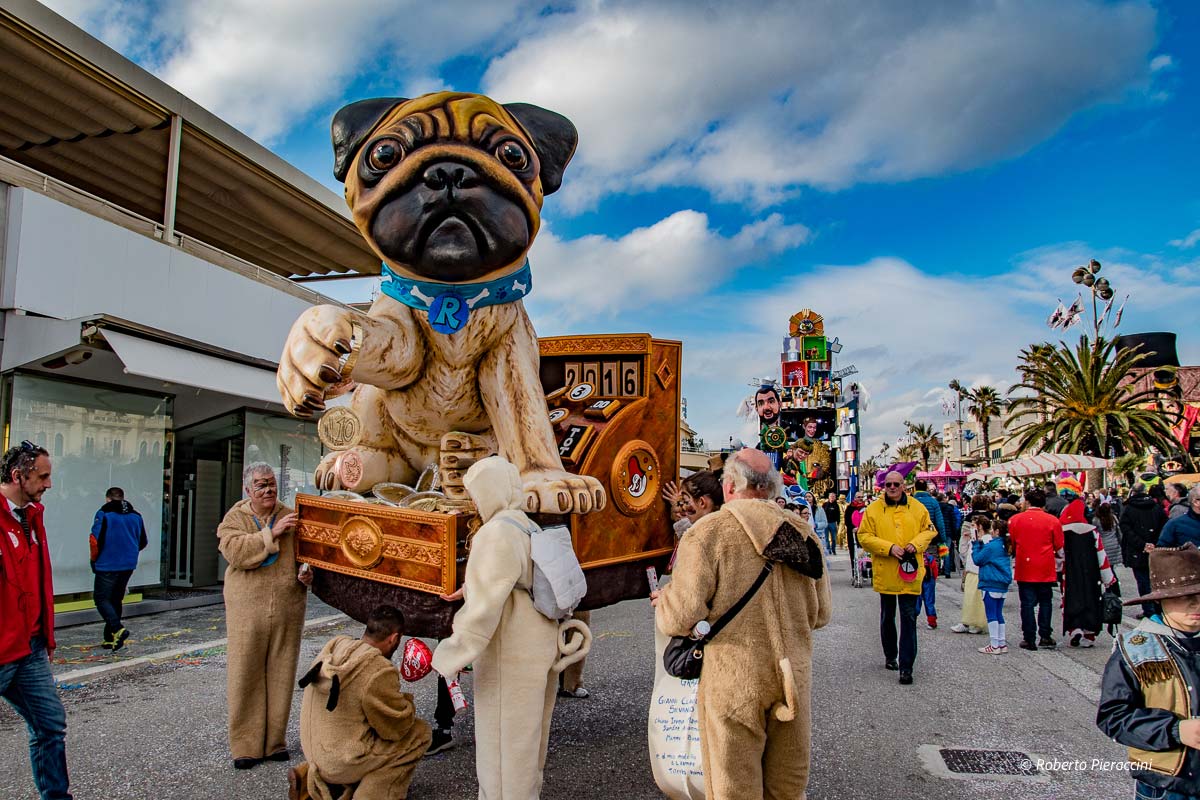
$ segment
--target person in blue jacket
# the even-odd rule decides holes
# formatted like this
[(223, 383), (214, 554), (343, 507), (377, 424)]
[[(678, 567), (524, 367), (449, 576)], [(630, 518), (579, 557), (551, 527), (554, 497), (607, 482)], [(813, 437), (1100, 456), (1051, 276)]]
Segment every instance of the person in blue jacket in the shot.
[(979, 648), (979, 652), (990, 655), (1004, 654), (1008, 652), (1003, 611), (1006, 595), (1012, 582), (1011, 548), (1007, 531), (1007, 523), (1000, 520), (990, 520), (982, 516), (976, 520), (975, 538), (972, 544), (972, 559), (979, 570), (978, 586), (983, 596), (984, 607), (991, 641), (988, 645)]
[(1179, 547), (1189, 542), (1200, 546), (1200, 484), (1193, 487), (1187, 494), (1188, 509), (1185, 513), (1174, 518), (1169, 519), (1163, 528), (1157, 542), (1157, 547)]
[(918, 616), (923, 605), (926, 613), (927, 623), (932, 630), (937, 628), (936, 593), (940, 559), (948, 553), (949, 540), (942, 511), (938, 502), (928, 491), (928, 483), (923, 479), (917, 479), (914, 484), (913, 497), (925, 507), (937, 532), (936, 537), (924, 554), (925, 565), (926, 569), (922, 584), (922, 590), (917, 607)]
[(95, 576), (93, 594), (96, 607), (104, 621), (104, 639), (101, 646), (115, 651), (121, 649), (130, 633), (122, 624), (123, 600), (129, 580), (137, 565), (140, 551), (147, 546), (148, 539), (142, 517), (124, 498), (123, 488), (113, 487), (106, 491), (106, 503), (96, 512), (90, 536), (91, 566)]

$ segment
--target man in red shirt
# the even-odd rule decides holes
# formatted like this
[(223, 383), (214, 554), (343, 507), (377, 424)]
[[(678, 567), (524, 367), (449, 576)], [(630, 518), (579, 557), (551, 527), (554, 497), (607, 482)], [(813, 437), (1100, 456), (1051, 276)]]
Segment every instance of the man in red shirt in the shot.
[(40, 797), (44, 800), (70, 800), (65, 747), (66, 716), (50, 670), (50, 660), (55, 646), (52, 572), (43, 519), (44, 507), (38, 502), (51, 485), (51, 464), (47, 450), (27, 441), (6, 451), (0, 461), (0, 693), (29, 726), (31, 769)]
[[(1029, 509), (1011, 517), (1008, 522), (1010, 537), (1014, 545), (1013, 572), (1019, 591), (1023, 640), (1019, 647), (1028, 650), (1036, 650), (1040, 647), (1055, 648), (1056, 642), (1052, 636), (1052, 590), (1057, 578), (1057, 560), (1061, 555), (1065, 543), (1061, 521), (1045, 511), (1046, 495), (1043, 489), (1035, 488), (1024, 492)], [(1040, 637), (1035, 645), (1035, 633), (1040, 633)], [(1037, 619), (1035, 627), (1035, 605), (1037, 609)]]

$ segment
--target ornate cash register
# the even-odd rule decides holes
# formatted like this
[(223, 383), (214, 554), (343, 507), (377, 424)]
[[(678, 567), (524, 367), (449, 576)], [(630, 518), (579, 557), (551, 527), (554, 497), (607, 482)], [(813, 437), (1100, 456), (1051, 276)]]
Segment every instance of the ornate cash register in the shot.
[[(584, 515), (534, 517), (543, 525), (568, 524), (577, 554), (588, 578), (588, 593), (580, 608), (595, 608), (647, 594), (646, 567), (664, 568), (674, 544), (669, 511), (660, 497), (664, 483), (679, 480), (681, 343), (652, 338), (648, 333), (539, 338), (540, 376), (564, 468), (600, 479), (609, 498), (606, 508)], [(489, 454), (486, 442), (470, 435), (450, 433), (443, 440), (436, 480), (428, 474), (418, 486), (380, 485), (365, 499), (300, 495), (297, 557), (317, 569), (316, 594), (337, 596), (337, 606), (352, 614), (386, 602), (403, 608), (412, 634), (435, 637), (448, 636), (455, 605), (439, 599), (461, 585), (471, 533), (479, 524), (461, 481), (469, 465)], [(327, 443), (353, 441), (353, 419), (329, 414), (322, 423)]]

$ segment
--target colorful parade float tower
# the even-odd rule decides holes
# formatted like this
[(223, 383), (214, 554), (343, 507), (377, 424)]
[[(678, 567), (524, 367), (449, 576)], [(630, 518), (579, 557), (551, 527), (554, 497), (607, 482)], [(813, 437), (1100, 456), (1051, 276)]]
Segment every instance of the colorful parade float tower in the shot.
[(838, 366), (836, 360), (842, 348), (838, 338), (827, 338), (823, 316), (806, 307), (791, 316), (781, 352), (781, 378), (777, 385), (781, 406), (777, 423), (760, 425), (760, 447), (774, 455), (785, 477), (785, 483), (799, 485), (821, 498), (832, 491), (851, 499), (858, 490), (860, 386), (846, 379), (858, 373), (854, 365)]

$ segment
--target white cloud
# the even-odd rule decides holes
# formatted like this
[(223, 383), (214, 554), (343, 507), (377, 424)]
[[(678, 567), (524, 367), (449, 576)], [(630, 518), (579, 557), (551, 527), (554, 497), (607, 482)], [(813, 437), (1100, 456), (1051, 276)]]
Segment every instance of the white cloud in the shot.
[(173, 87), (254, 138), (270, 144), (316, 107), (342, 97), (348, 85), (362, 74), (374, 74), (378, 94), (397, 96), (446, 88), (437, 70), (446, 60), (494, 42), (503, 47), (524, 30), (525, 20), (537, 19), (532, 7), (523, 13), (520, 3), (473, 0), (456, 3), (426, 3), (416, 0), (362, 0), (344, 4), (313, 0), (174, 0), (152, 5), (141, 0), (48, 0), (51, 7), (137, 61)]
[[(1007, 272), (991, 276), (931, 275), (900, 259), (878, 258), (859, 265), (825, 266), (782, 280), (765, 292), (720, 292), (689, 302), (690, 317), (653, 328), (656, 335), (684, 339), (684, 393), (689, 402), (689, 421), (709, 443), (724, 444), (730, 435), (747, 435), (733, 413), (739, 400), (748, 393), (747, 379), (778, 372), (779, 347), (790, 315), (807, 306), (825, 316), (827, 335), (839, 337), (844, 346), (839, 365), (854, 364), (872, 397), (872, 409), (864, 415), (862, 449), (873, 454), (883, 441), (894, 442), (904, 431), (903, 420), (932, 423), (938, 428), (952, 419), (942, 411), (942, 391), (953, 377), (968, 386), (991, 385), (1004, 392), (1014, 383), (1017, 353), (1029, 343), (1076, 339), (1084, 326), (1059, 334), (1044, 325), (1058, 294), (1075, 296), (1070, 270), (1095, 254), (1121, 296), (1131, 293), (1121, 329), (1125, 332), (1168, 329), (1180, 332), (1179, 355), (1183, 363), (1200, 363), (1200, 337), (1185, 324), (1200, 297), (1200, 271), (1181, 271), (1150, 256), (1117, 252), (1090, 252), (1084, 244), (1070, 243), (1019, 255)], [(593, 325), (588, 330), (633, 329)]]
[(456, 56), (491, 59), (482, 87), (502, 101), (537, 102), (571, 116), (582, 132), (580, 155), (564, 190), (565, 207), (578, 210), (608, 193), (671, 186), (700, 186), (720, 199), (767, 206), (808, 186), (838, 188), (864, 181), (896, 181), (966, 169), (1017, 155), (1053, 134), (1076, 112), (1149, 85), (1152, 71), (1166, 71), (1171, 56), (1154, 56), (1156, 13), (1147, 0), (1106, 3), (1084, 0), (1035, 5), (992, 0), (903, 4), (893, 2), (725, 4), (702, 8), (679, 0), (592, 2), (553, 8), (527, 1), (427, 3), (416, 0), (365, 0), (341, 5), (320, 0), (48, 0), (52, 7), (135, 59), (186, 95), (254, 137), (270, 145), (308, 114), (336, 103), (359, 78), (368, 78), (371, 94), (407, 94), (446, 88), (441, 69)]
[(556, 17), (490, 66), (483, 83), (493, 95), (539, 103), (571, 116), (581, 130), (579, 165), (564, 195), (577, 208), (612, 190), (676, 185), (702, 186), (721, 198), (769, 204), (805, 185), (838, 188), (860, 181), (893, 181), (966, 169), (1019, 154), (1051, 135), (1076, 112), (1149, 84), (1149, 53), (1155, 42), (1155, 11), (1145, 2), (1104, 4), (1075, 0), (1052, 4), (994, 2), (903, 4), (881, 1), (875, 3), (720, 5), (698, 12), (681, 3), (599, 3)]
[(1192, 231), (1184, 237), (1180, 239), (1171, 240), (1169, 244), (1174, 247), (1181, 249), (1190, 249), (1200, 242), (1200, 227)]
[(1150, 63), (1149, 67), (1152, 72), (1157, 72), (1174, 67), (1174, 59), (1169, 55), (1164, 54), (1154, 57)]
[(619, 314), (658, 307), (660, 312), (678, 312), (679, 304), (715, 290), (739, 269), (804, 244), (811, 231), (800, 223), (787, 223), (779, 213), (749, 224), (730, 237), (710, 227), (707, 214), (685, 209), (618, 238), (595, 234), (565, 241), (551, 231), (543, 228), (530, 254), (537, 289), (530, 301), (538, 313), (555, 325), (568, 325), (583, 319), (596, 321), (613, 318)]

